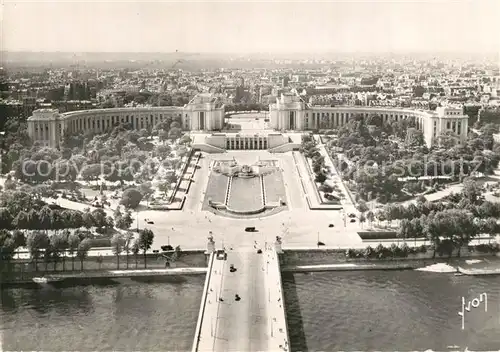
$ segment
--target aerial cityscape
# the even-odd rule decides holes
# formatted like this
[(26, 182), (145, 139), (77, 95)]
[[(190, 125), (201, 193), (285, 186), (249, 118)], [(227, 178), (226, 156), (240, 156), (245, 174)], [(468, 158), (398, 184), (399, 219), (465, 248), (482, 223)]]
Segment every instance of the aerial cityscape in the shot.
[[(500, 44), (498, 40), (500, 3), (463, 1), (368, 1), (360, 2), (90, 2), (7, 2), (3, 4), (0, 84), (0, 351), (423, 351), (500, 351)], [(25, 25), (43, 19), (43, 26)]]

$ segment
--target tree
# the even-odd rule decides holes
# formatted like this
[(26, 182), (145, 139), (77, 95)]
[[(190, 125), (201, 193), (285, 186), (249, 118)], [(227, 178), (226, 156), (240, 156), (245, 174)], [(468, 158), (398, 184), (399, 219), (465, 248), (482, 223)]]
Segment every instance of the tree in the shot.
[(151, 247), (153, 243), (154, 237), (154, 233), (149, 229), (142, 229), (144, 230), (140, 230), (139, 235), (138, 241), (139, 247), (143, 252), (144, 258), (144, 265), (145, 269), (147, 267), (146, 258), (146, 253)]
[(478, 233), (478, 227), (474, 221), (474, 217), (472, 213), (466, 210), (456, 209), (450, 209), (442, 212), (447, 218), (454, 222), (449, 227), (453, 226), (452, 234), (451, 235), (451, 239), (454, 245), (458, 249), (457, 256), (460, 257), (461, 251), (462, 248), (470, 243), (470, 242)]
[(96, 182), (101, 174), (101, 165), (99, 164), (91, 164), (85, 166), (81, 173), (81, 177), (86, 181), (90, 181), (95, 180)]
[(82, 221), (85, 228), (90, 229), (94, 224), (94, 219), (90, 211), (90, 208), (85, 208), (82, 217)]
[(14, 240), (8, 230), (0, 229), (0, 268), (3, 269), (3, 265), (8, 263), (13, 256), (17, 247), (16, 246)]
[(427, 202), (427, 198), (426, 200), (425, 196), (421, 195), (416, 198), (417, 204), (425, 204)]
[(116, 226), (120, 229), (125, 230), (129, 229), (133, 222), (132, 216), (130, 211), (128, 209), (123, 215), (120, 211), (115, 212), (115, 222)]
[(87, 238), (85, 239), (79, 243), (77, 250), (77, 256), (80, 260), (81, 265), (81, 269), (83, 272), (83, 263), (85, 259), (88, 255), (88, 253), (92, 246), (92, 243), (90, 239)]
[(372, 211), (368, 211), (366, 215), (367, 220), (369, 221), (369, 226), (371, 227), (372, 225), (373, 220), (374, 222), (375, 217), (373, 212)]
[(122, 198), (120, 202), (120, 204), (124, 205), (126, 208), (130, 208), (134, 209), (139, 205), (141, 200), (142, 200), (143, 196), (140, 191), (134, 188), (127, 188), (123, 193)]
[(91, 214), (93, 221), (93, 225), (98, 228), (108, 227), (106, 226), (108, 225), (106, 212), (103, 209), (99, 208), (94, 210), (93, 210)]
[(26, 238), (25, 233), (19, 230), (14, 230), (12, 233), (12, 239), (16, 248), (21, 247), (25, 247), (26, 245)]
[(182, 158), (187, 155), (188, 151), (188, 150), (184, 145), (180, 145), (176, 152), (177, 156), (180, 156), (178, 157)]
[(324, 183), (325, 184), (322, 184), (319, 188), (319, 190), (325, 193), (332, 193), (334, 188), (329, 185)]
[(402, 238), (404, 242), (407, 238), (411, 237), (412, 227), (410, 220), (406, 219), (402, 219), (400, 223), (399, 230), (398, 228), (397, 235), (398, 239), (401, 238)]
[(79, 246), (80, 242), (81, 242), (79, 237), (75, 234), (70, 234), (68, 237), (68, 253), (71, 255), (72, 259), (72, 271), (74, 271), (74, 261), (75, 257), (74, 255), (76, 252)]
[(181, 129), (177, 127), (174, 127), (170, 129), (168, 133), (168, 138), (172, 139), (173, 140), (177, 139), (181, 136), (182, 132), (182, 130)]
[(440, 146), (445, 149), (450, 149), (457, 145), (458, 139), (454, 132), (448, 131), (442, 134), (438, 137), (439, 143)]
[(193, 141), (192, 140), (189, 135), (190, 134), (185, 134), (180, 138), (179, 143), (179, 144), (183, 145), (185, 144), (189, 144)]
[(365, 201), (360, 200), (358, 203), (357, 208), (358, 211), (362, 213), (364, 213), (368, 211), (369, 209)]
[[(55, 234), (50, 237), (50, 244), (52, 249), (52, 253), (54, 260), (54, 270), (56, 270), (56, 266), (59, 258), (62, 254), (63, 258), (65, 257), (64, 256), (65, 251), (68, 246), (68, 234), (63, 232), (64, 233), (61, 233)], [(64, 259), (63, 259), (63, 270), (65, 269), (64, 264)]]
[(120, 210), (120, 209), (119, 205), (114, 211), (113, 214), (114, 220), (115, 218), (115, 223), (117, 223), (119, 218), (122, 217), (122, 214)]
[(481, 187), (477, 182), (472, 179), (468, 178), (466, 178), (463, 183), (463, 195), (469, 200), (471, 204), (476, 204), (479, 202), (478, 201), (482, 200), (482, 195), (483, 191)]
[(138, 238), (133, 242), (132, 249), (132, 253), (134, 254), (135, 260), (135, 266), (137, 270), (138, 264), (138, 255), (140, 251), (140, 247), (139, 240)]
[(363, 223), (366, 221), (366, 217), (365, 217), (364, 213), (361, 213), (359, 217), (359, 221), (361, 225), (361, 227), (363, 227)]
[(173, 256), (172, 257), (172, 261), (177, 261), (180, 257), (182, 253), (181, 247), (179, 245), (175, 247)]
[(153, 193), (154, 195), (154, 189), (153, 191), (151, 182), (145, 182), (140, 185), (139, 190), (143, 196), (144, 200), (145, 198), (148, 203), (150, 198)]
[(53, 211), (48, 206), (44, 206), (40, 211), (38, 214), (38, 219), (40, 223), (40, 228), (44, 230), (47, 230), (51, 228), (53, 221)]
[(24, 211), (20, 211), (14, 219), (13, 218), (12, 224), (14, 228), (19, 229), (26, 229), (30, 228), (30, 223), (28, 215), (29, 214)]
[(164, 142), (168, 139), (169, 133), (164, 129), (160, 129), (158, 134), (160, 141)]
[(132, 242), (134, 238), (132, 232), (128, 231), (125, 235), (124, 237), (124, 241), (123, 250), (125, 251), (126, 255), (126, 267), (128, 270), (129, 261), (128, 256), (129, 258), (129, 254), (132, 250), (133, 244)]
[(317, 174), (315, 178), (315, 182), (319, 183), (323, 183), (327, 178), (325, 174), (321, 173), (319, 174)]
[(111, 239), (111, 245), (113, 253), (117, 256), (117, 269), (119, 269), (119, 257), (122, 252), (124, 248), (125, 242), (125, 240), (121, 233), (116, 233)]
[(46, 250), (50, 245), (50, 241), (47, 233), (36, 231), (28, 236), (27, 242), (27, 246), (30, 252), (31, 257), (35, 262), (35, 271), (38, 271), (38, 260), (40, 256), (42, 250)]
[(169, 172), (165, 177), (165, 182), (169, 184), (171, 186), (176, 183), (177, 183), (178, 179), (178, 176), (173, 172)]
[(170, 146), (166, 145), (162, 144), (164, 145), (158, 145), (155, 149), (154, 155), (158, 157), (161, 160), (167, 157), (171, 153), (171, 149)]
[(163, 192), (165, 199), (168, 195), (168, 191), (170, 190), (171, 186), (168, 182), (163, 182), (158, 185), (159, 192)]
[(0, 228), (7, 229), (11, 229), (12, 227), (12, 223), (13, 219), (8, 209), (6, 208), (0, 208)]

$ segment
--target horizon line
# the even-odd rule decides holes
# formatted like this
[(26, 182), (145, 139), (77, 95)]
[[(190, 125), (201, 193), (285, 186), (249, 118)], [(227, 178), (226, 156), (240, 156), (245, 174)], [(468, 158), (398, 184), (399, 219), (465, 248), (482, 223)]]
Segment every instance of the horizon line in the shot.
[(313, 52), (309, 51), (302, 52), (286, 51), (278, 52), (262, 51), (240, 52), (234, 52), (228, 51), (222, 52), (200, 51), (68, 51), (58, 50), (54, 51), (36, 50), (0, 50), (1, 53), (50, 53), (73, 54), (153, 54), (174, 54), (178, 53), (187, 54), (235, 54), (240, 55), (263, 54), (299, 54), (301, 55), (308, 54), (312, 55), (317, 54), (353, 54), (357, 53), (368, 54), (366, 53), (375, 54), (451, 54), (455, 53), (460, 54), (475, 54), (479, 55), (484, 54), (496, 54), (500, 55), (500, 51), (496, 50), (480, 52), (476, 51), (461, 51), (457, 50), (441, 51), (412, 50), (390, 51), (344, 51), (340, 50), (336, 51), (317, 51)]

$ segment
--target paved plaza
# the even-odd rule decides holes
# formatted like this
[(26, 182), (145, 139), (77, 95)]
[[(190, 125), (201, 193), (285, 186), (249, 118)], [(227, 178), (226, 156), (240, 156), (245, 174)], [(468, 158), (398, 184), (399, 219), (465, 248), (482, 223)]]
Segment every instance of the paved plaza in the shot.
[[(341, 211), (327, 210), (312, 211), (308, 208), (303, 190), (299, 180), (291, 152), (272, 154), (266, 151), (231, 151), (223, 154), (210, 154), (204, 153), (200, 161), (201, 168), (195, 174), (186, 202), (182, 211), (141, 211), (138, 216), (139, 228), (146, 227), (153, 229), (155, 236), (153, 250), (168, 242), (186, 249), (205, 248), (208, 235), (212, 234), (218, 246), (235, 247), (244, 243), (274, 241), (276, 236), (283, 236), (284, 248), (316, 247), (318, 239), (331, 248), (356, 246), (361, 245), (361, 240), (356, 233), (359, 229), (359, 224), (346, 222), (345, 227)], [(241, 164), (254, 164), (258, 159), (267, 160), (277, 160), (282, 172), (288, 209), (271, 216), (247, 219), (218, 216), (209, 211), (203, 210), (203, 203), (207, 192), (212, 192), (208, 183), (210, 168), (213, 160), (226, 160), (234, 158)], [(253, 233), (244, 232), (244, 227), (253, 226), (259, 231)], [(147, 225), (143, 220), (147, 218), (154, 221), (154, 225)], [(334, 228), (329, 228), (328, 224), (334, 224)]]
[(269, 122), (265, 122), (265, 119), (269, 117), (267, 113), (238, 113), (233, 115), (229, 118), (225, 118), (226, 126), (225, 131), (232, 132), (243, 131), (262, 132), (271, 130)]

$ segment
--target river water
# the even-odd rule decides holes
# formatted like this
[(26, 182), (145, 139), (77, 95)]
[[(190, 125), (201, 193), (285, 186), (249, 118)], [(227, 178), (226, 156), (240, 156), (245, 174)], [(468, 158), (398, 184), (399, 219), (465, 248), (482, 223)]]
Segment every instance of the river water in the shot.
[[(292, 351), (325, 351), (352, 350), (370, 351), (377, 350), (392, 351), (427, 350), (443, 351), (462, 349), (490, 351), (500, 350), (500, 276), (481, 277), (461, 276), (439, 273), (411, 271), (355, 271), (351, 272), (332, 272), (301, 274), (283, 274), (283, 281)], [(461, 318), (458, 314), (461, 309), (461, 296), (471, 300), (484, 292), (488, 294), (488, 302), (487, 313), (482, 306), (465, 313), (465, 329), (462, 331)]]
[[(393, 351), (426, 350), (444, 351), (456, 349), (485, 350), (500, 350), (500, 276), (483, 278), (414, 271), (367, 271), (363, 272), (335, 272), (304, 274), (283, 274), (283, 281), (292, 351), (380, 350)], [(186, 351), (191, 349), (204, 281), (204, 276), (167, 277), (158, 282), (123, 280), (116, 284), (107, 284), (36, 288), (10, 288), (1, 290), (0, 326), (3, 333), (3, 350), (43, 350), (52, 351), (73, 350), (86, 351), (95, 350)], [(461, 309), (461, 296), (471, 299), (483, 292), (488, 293), (488, 311), (478, 307), (465, 315), (465, 329), (461, 331), (461, 318), (457, 314)]]
[(56, 351), (69, 350), (90, 351), (94, 350), (109, 351), (131, 350), (140, 351), (185, 351), (190, 349), (194, 335), (204, 282), (204, 275), (184, 277), (163, 277), (161, 282), (145, 282), (123, 279), (117, 284), (107, 284), (80, 286), (32, 288), (11, 288), (1, 290), (0, 325), (2, 329), (3, 350), (35, 350)]

